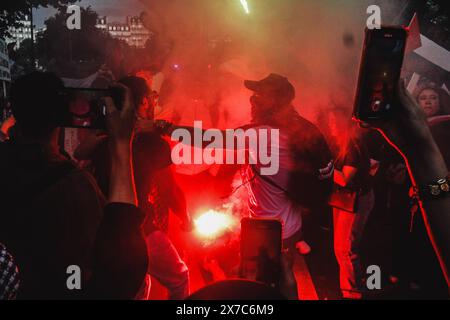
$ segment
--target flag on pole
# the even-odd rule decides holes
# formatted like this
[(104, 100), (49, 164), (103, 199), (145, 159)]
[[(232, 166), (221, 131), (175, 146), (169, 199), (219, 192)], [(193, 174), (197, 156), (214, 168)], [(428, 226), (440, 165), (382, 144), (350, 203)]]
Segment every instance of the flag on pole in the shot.
[(418, 20), (417, 14), (416, 12), (411, 20), (410, 24), (407, 28), (409, 32), (409, 34), (406, 46), (405, 51), (406, 54), (414, 51), (422, 46), (420, 31), (420, 28)]

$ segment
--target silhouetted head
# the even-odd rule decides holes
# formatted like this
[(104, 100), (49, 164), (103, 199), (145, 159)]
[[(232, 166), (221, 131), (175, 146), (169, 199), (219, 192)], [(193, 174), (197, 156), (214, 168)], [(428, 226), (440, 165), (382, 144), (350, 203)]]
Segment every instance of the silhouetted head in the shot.
[(131, 91), (132, 97), (137, 108), (136, 112), (138, 117), (146, 119), (153, 119), (154, 110), (154, 96), (151, 90), (148, 86), (146, 81), (143, 78), (135, 76), (128, 76), (119, 80), (119, 82), (128, 87)]
[(12, 84), (10, 94), (11, 108), (21, 134), (25, 137), (37, 139), (47, 139), (58, 126), (66, 108), (65, 104), (66, 102), (62, 93), (64, 86), (63, 82), (56, 76), (50, 73), (38, 72), (33, 72), (19, 78)]

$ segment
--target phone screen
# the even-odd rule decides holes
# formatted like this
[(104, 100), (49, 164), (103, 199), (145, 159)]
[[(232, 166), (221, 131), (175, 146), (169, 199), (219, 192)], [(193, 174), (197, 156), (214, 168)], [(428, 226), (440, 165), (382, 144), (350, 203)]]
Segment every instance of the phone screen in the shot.
[(366, 33), (362, 58), (357, 92), (355, 102), (354, 116), (358, 119), (364, 121), (384, 118), (391, 112), (394, 106), (394, 96), (396, 87), (400, 77), (404, 54), (407, 36), (407, 31), (402, 28), (391, 28), (366, 30)]
[(278, 220), (258, 219), (244, 218), (241, 222), (241, 254), (240, 273), (241, 277), (251, 280), (261, 281), (273, 287), (278, 285), (280, 274), (280, 268), (282, 241), (282, 228), (281, 224)]
[(62, 93), (64, 96), (66, 103), (66, 108), (63, 119), (61, 119), (61, 126), (65, 127), (99, 129), (105, 129), (106, 125), (105, 119), (106, 111), (106, 107), (103, 101), (103, 98), (111, 95), (109, 90), (81, 88), (65, 88)]

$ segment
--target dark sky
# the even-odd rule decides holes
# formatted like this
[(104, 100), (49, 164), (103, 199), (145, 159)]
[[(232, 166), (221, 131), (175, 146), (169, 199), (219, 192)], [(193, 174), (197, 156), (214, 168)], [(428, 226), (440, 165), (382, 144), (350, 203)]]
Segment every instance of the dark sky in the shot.
[[(75, 4), (85, 7), (89, 6), (100, 15), (107, 15), (110, 22), (115, 21), (122, 21), (126, 15), (139, 15), (145, 8), (139, 0), (83, 0)], [(43, 26), (46, 19), (51, 16), (55, 14), (56, 10), (50, 7), (48, 8), (40, 8), (35, 11), (34, 15), (35, 21), (35, 25), (39, 28)]]

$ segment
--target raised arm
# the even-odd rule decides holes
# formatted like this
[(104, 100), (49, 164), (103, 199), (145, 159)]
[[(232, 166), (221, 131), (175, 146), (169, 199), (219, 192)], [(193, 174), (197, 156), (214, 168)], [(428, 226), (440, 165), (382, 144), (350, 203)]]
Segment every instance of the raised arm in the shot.
[[(413, 185), (417, 187), (429, 185), (448, 176), (449, 171), (426, 122), (425, 115), (414, 99), (407, 91), (402, 81), (397, 88), (397, 108), (389, 119), (369, 124), (378, 129), (389, 143), (404, 157)], [(450, 197), (447, 192), (447, 197), (428, 199), (420, 199), (419, 203), (429, 236), (439, 260), (440, 264), (448, 285), (450, 285), (448, 272), (450, 264)]]
[(107, 126), (109, 137), (109, 147), (111, 155), (111, 167), (110, 196), (109, 201), (127, 203), (137, 205), (136, 191), (133, 179), (133, 174), (131, 154), (131, 144), (135, 120), (135, 109), (132, 103), (131, 96), (129, 89), (121, 85), (116, 85), (125, 91), (125, 96), (122, 110), (118, 111), (115, 106), (113, 100), (109, 97), (105, 98), (107, 110)]

